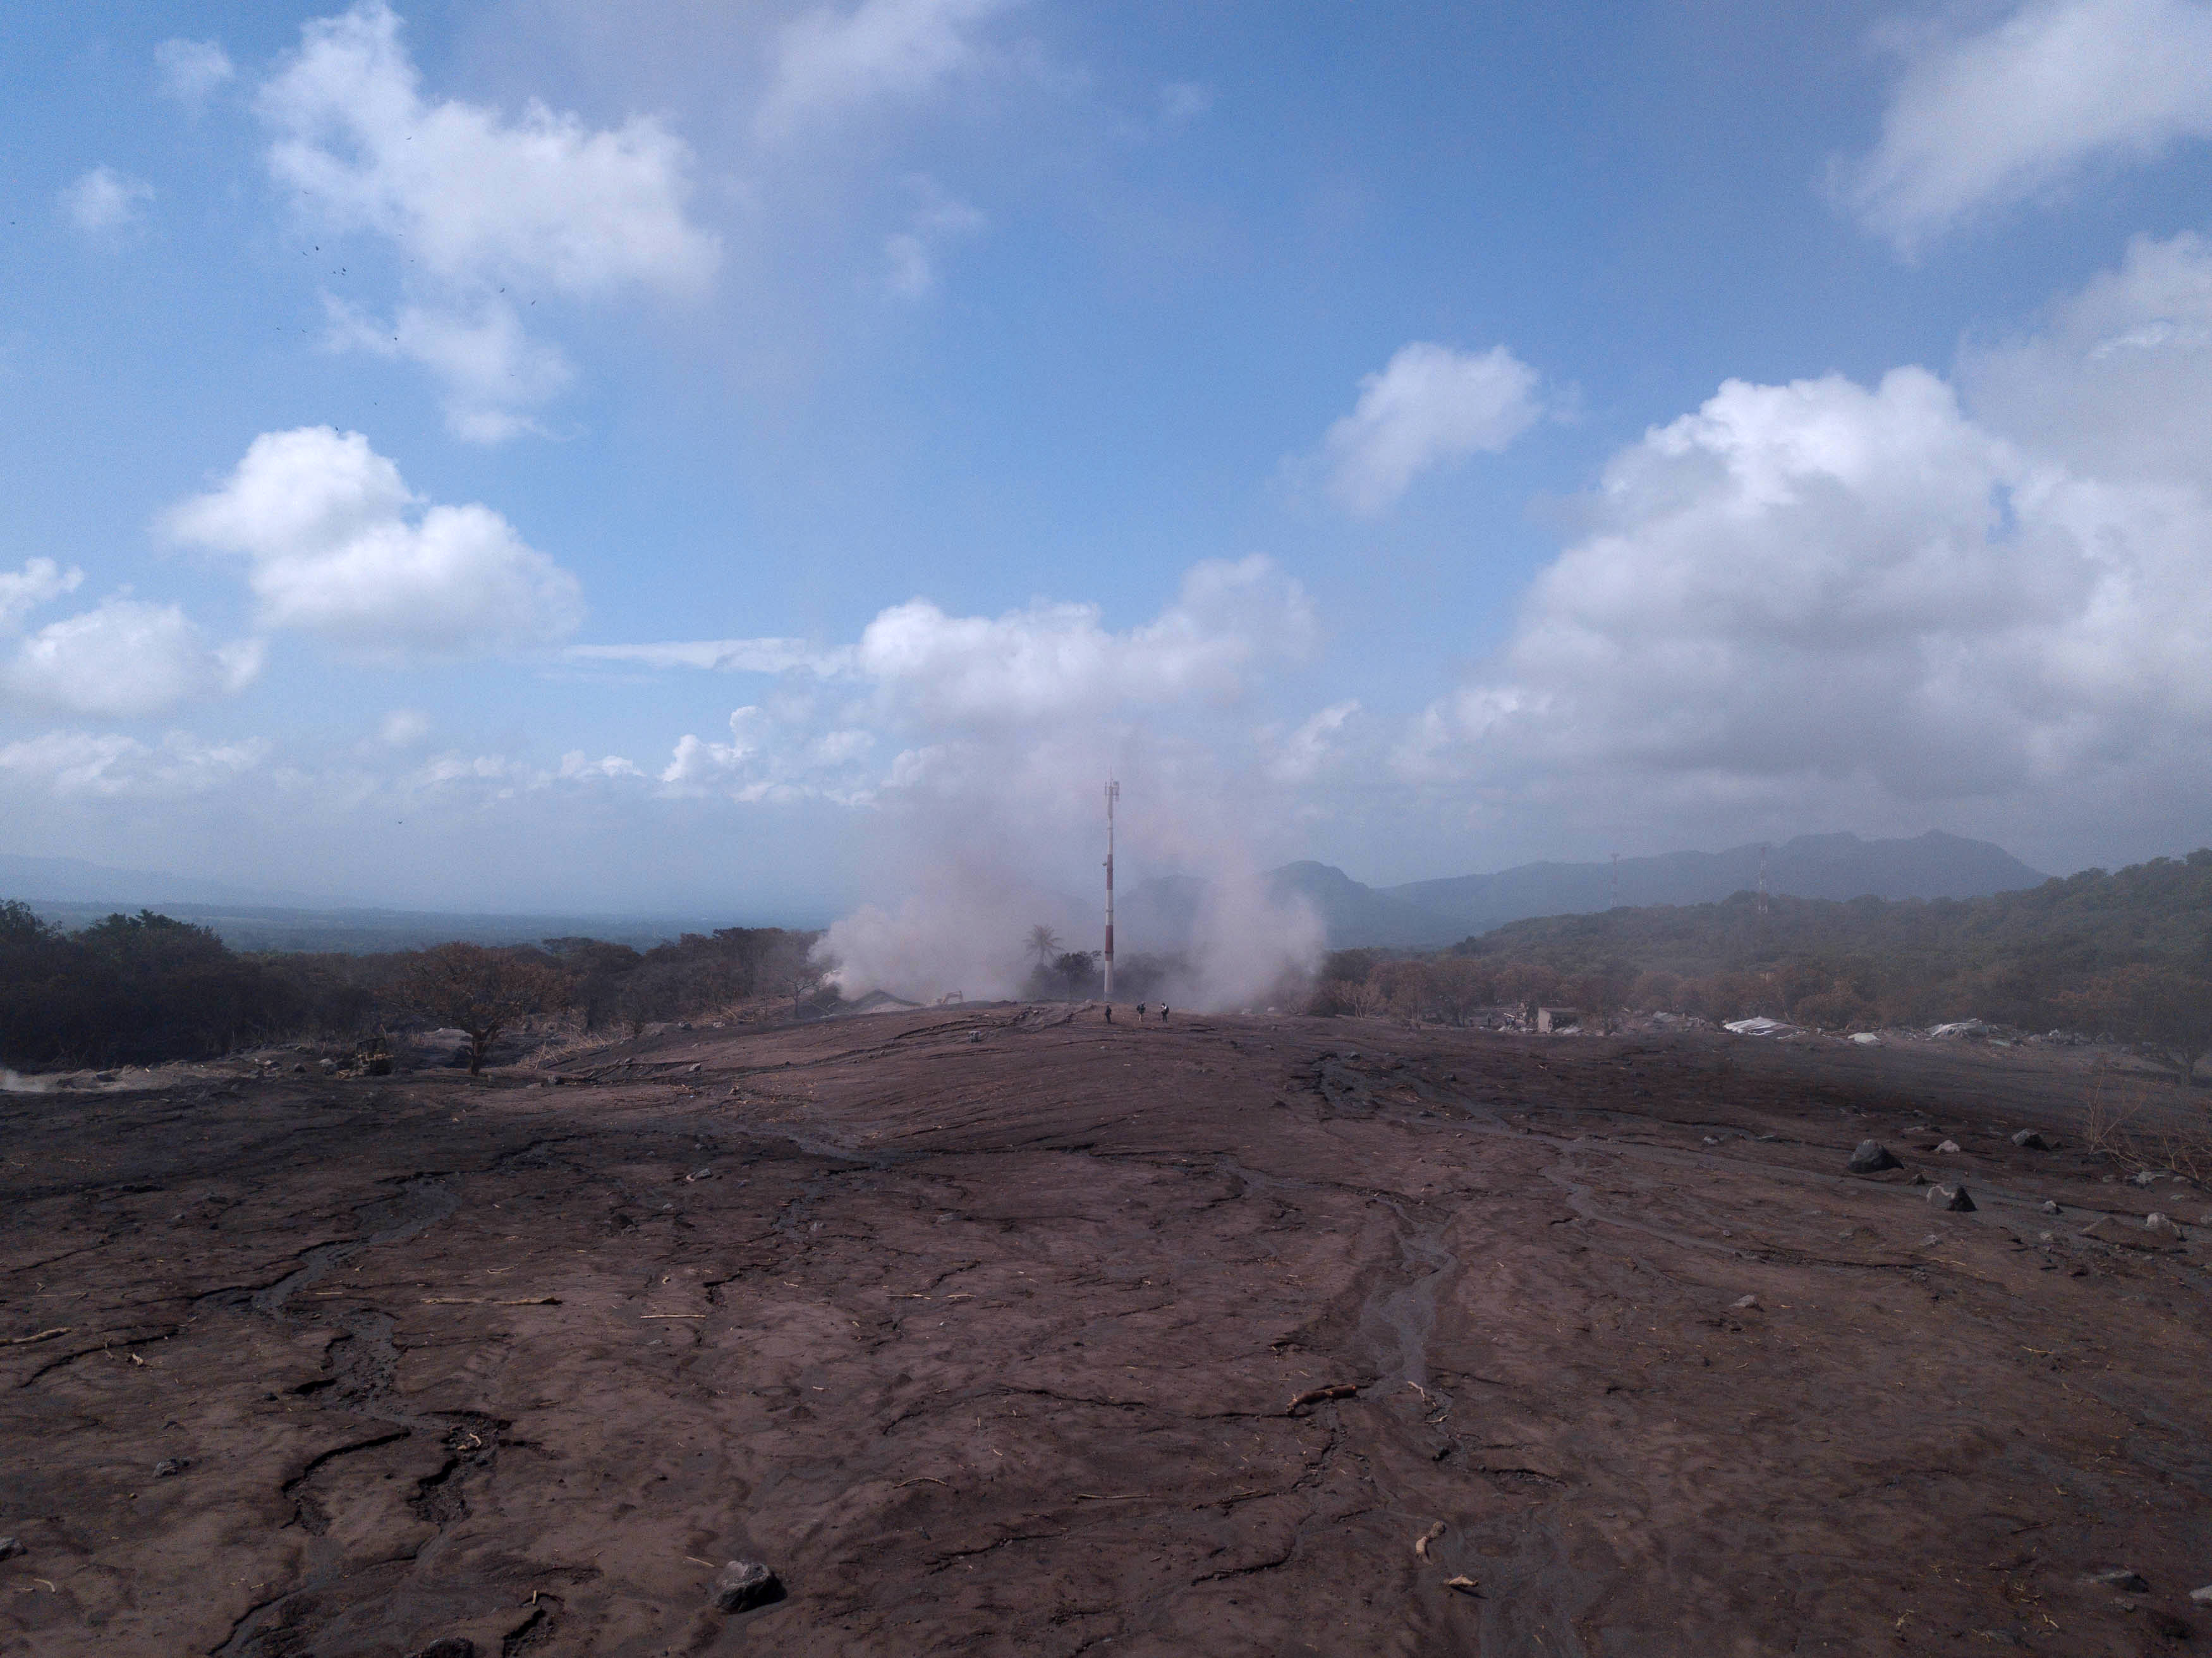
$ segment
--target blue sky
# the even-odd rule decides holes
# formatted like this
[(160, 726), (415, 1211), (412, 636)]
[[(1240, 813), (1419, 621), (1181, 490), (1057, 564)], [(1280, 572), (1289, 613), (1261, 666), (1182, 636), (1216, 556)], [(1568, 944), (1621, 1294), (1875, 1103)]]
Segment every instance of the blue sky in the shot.
[(2123, 861), (2203, 842), (2212, 709), (2211, 6), (2191, 0), (1938, 4), (1081, 5), (1016, 0), (605, 6), (523, 0), (494, 5), (40, 8), (0, 40), (5, 252), (0, 256), (0, 845), (394, 903), (519, 908), (678, 908), (816, 920), (944, 879), (1069, 891), (1091, 881), (1097, 783), (1121, 774), (1130, 873), (1217, 872), (1316, 856), (1374, 883), (1831, 829), (1985, 834), (2046, 869)]

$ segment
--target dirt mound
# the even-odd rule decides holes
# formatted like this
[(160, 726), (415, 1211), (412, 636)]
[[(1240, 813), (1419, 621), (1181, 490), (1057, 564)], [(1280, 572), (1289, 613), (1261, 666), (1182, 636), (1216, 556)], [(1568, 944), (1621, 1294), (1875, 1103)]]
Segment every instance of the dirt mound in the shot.
[[(2014, 1146), (2014, 1130), (2052, 1122), (2027, 1072), (1693, 1036), (1554, 1042), (1334, 1022), (1212, 1017), (1142, 1027), (1065, 1008), (966, 1007), (738, 1031), (672, 1031), (539, 1075), (271, 1078), (207, 1090), (1, 1096), (0, 1527), (1, 1654), (350, 1658), (418, 1653), (726, 1653), (1711, 1654), (2027, 1649), (2132, 1655), (2205, 1618), (2187, 1593), (2212, 1576), (2212, 1424), (2200, 1193), (2121, 1184), (2085, 1151)], [(2102, 1242), (2097, 1222), (2179, 1221), (2155, 1252)], [(1934, 1209), (1917, 1181), (1971, 1187), (1972, 1213)], [(1872, 1138), (1904, 1167), (1853, 1176), (1847, 1161)]]

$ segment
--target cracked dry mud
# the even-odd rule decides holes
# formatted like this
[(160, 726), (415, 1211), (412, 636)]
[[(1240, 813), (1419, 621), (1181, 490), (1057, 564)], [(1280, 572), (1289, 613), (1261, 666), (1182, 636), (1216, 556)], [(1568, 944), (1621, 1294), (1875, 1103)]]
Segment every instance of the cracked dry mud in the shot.
[[(2013, 1147), (2013, 1128), (2067, 1124), (2081, 1077), (2022, 1064), (1680, 1038), (1551, 1041), (1295, 1019), (1207, 1018), (1164, 1029), (1000, 1006), (646, 1040), (557, 1089), (528, 1073), (250, 1083), (240, 1090), (0, 1096), (5, 1302), (0, 1345), (0, 1530), (25, 1546), (0, 1565), (0, 1653), (395, 1658), (451, 1637), (488, 1654), (1714, 1654), (2155, 1650), (2204, 1615), (2185, 1596), (2212, 1573), (2212, 1401), (2200, 1246), (2160, 1256), (2080, 1239), (2098, 1212), (2212, 1206), (2113, 1183), (2083, 1154)], [(769, 1562), (789, 1598), (737, 1618), (711, 1609), (707, 1586), (731, 1559)], [(1965, 1179), (1978, 1211), (1932, 1212), (1913, 1172)], [(1907, 1165), (1875, 1179), (1844, 1175), (1850, 1149), (1874, 1136)], [(2123, 1565), (2150, 1587), (2124, 1594), (2087, 1577)]]

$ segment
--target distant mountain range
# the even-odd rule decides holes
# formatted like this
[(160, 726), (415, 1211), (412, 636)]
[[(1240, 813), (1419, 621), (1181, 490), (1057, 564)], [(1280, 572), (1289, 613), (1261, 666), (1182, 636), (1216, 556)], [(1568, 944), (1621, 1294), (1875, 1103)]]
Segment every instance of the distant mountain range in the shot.
[(76, 859), (0, 854), (0, 900), (21, 899), (49, 924), (75, 931), (118, 910), (152, 909), (213, 929), (234, 950), (370, 952), (411, 949), (455, 939), (492, 944), (532, 943), (550, 937), (585, 936), (647, 948), (684, 933), (744, 923), (727, 915), (497, 914), (416, 911), (349, 904), (344, 900), (235, 885), (166, 872), (113, 868)]
[[(694, 916), (465, 914), (357, 908), (325, 898), (151, 872), (116, 869), (75, 859), (0, 854), (0, 898), (21, 898), (61, 926), (82, 926), (112, 908), (154, 908), (213, 926), (239, 949), (401, 949), (458, 937), (494, 944), (575, 933), (640, 944), (731, 922)], [(1330, 947), (1438, 947), (1518, 920), (1606, 910), (1620, 906), (1684, 905), (1717, 901), (1758, 885), (1761, 847), (1753, 843), (1717, 853), (1676, 853), (1602, 863), (1536, 863), (1498, 872), (1373, 889), (1321, 862), (1294, 862), (1266, 875), (1271, 897), (1304, 896), (1323, 920)], [(1864, 840), (1850, 833), (1800, 836), (1767, 850), (1769, 890), (1811, 899), (1970, 897), (2033, 886), (2046, 878), (1994, 844), (1931, 831), (1913, 839)], [(1122, 896), (1116, 915), (1125, 949), (1182, 948), (1208, 894), (1205, 881), (1175, 875), (1142, 882)]]
[[(1753, 843), (1717, 853), (1683, 852), (1599, 863), (1536, 863), (1492, 873), (1423, 881), (1383, 889), (1369, 888), (1333, 866), (1307, 860), (1282, 866), (1266, 877), (1272, 896), (1302, 896), (1324, 922), (1330, 947), (1433, 948), (1516, 920), (1547, 915), (1598, 912), (1615, 906), (1684, 905), (1717, 901), (1758, 885), (1762, 847)], [(2047, 878), (1993, 844), (1931, 831), (1917, 838), (1869, 841), (1850, 833), (1800, 836), (1766, 849), (1769, 891), (1810, 898), (1967, 898), (2036, 885)], [(1121, 921), (1132, 948), (1176, 949), (1187, 938), (1205, 893), (1204, 883), (1187, 878), (1169, 878), (1140, 884), (1121, 906)]]

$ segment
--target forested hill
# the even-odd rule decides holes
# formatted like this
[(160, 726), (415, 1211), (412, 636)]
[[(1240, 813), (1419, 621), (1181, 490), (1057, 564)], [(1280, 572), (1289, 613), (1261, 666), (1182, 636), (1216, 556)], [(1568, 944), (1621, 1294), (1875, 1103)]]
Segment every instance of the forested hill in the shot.
[(1632, 908), (1515, 921), (1455, 946), (1455, 953), (1540, 963), (1564, 973), (1589, 972), (1613, 963), (1686, 975), (1743, 970), (1790, 958), (1867, 957), (1906, 975), (1997, 971), (2055, 984), (2136, 963), (2212, 970), (2212, 849), (2200, 849), (2180, 859), (2163, 858), (2112, 872), (2094, 869), (2022, 890), (1961, 900), (1815, 900), (1776, 896), (1761, 915), (1753, 894), (1741, 891), (1719, 902)]

